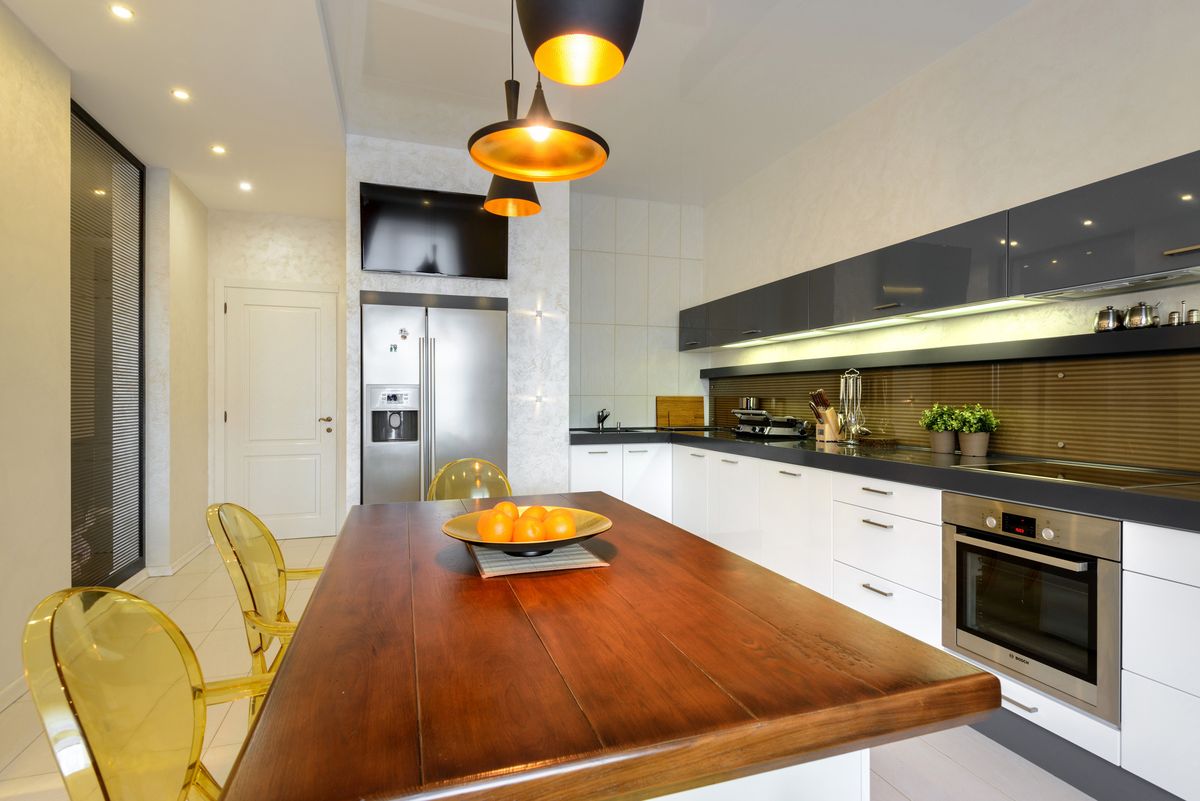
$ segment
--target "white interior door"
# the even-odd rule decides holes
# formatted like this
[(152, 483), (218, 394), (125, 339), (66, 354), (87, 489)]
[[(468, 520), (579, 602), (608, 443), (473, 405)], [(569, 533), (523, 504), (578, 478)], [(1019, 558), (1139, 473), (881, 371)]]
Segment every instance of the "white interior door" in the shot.
[(336, 421), (335, 293), (269, 289), (227, 288), (225, 317), (224, 500), (238, 503), (255, 512), (279, 538), (326, 536), (336, 534)]

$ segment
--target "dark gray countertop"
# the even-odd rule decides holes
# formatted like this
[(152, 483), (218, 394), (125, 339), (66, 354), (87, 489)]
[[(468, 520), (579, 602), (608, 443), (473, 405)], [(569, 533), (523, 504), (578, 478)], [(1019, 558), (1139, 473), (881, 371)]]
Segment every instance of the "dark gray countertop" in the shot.
[(741, 438), (728, 431), (660, 431), (588, 433), (571, 431), (571, 445), (623, 444), (665, 442), (834, 471), (1099, 516), (1189, 530), (1200, 531), (1200, 484), (1122, 489), (963, 469), (959, 467), (1018, 461), (1022, 457), (998, 456), (983, 459), (933, 453), (926, 449), (902, 447), (893, 449), (861, 448), (818, 443), (814, 440), (761, 440)]

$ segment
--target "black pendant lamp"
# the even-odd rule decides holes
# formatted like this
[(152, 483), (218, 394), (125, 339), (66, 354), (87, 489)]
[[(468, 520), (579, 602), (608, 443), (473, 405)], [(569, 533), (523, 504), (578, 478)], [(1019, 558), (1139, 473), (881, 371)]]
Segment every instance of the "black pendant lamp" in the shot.
[[(530, 216), (540, 212), (541, 207), (534, 185), (527, 181), (519, 181), (497, 175), (493, 175), (487, 196), (483, 205), (484, 209), (494, 214), (510, 217)], [(511, 121), (516, 118), (519, 91), (519, 82), (511, 79), (505, 84), (508, 116)]]
[(644, 0), (516, 0), (523, 34), (529, 51), (539, 71), (556, 82), (579, 86), (599, 84), (615, 77), (622, 69), (630, 54), (640, 26)]
[(539, 76), (537, 86), (528, 112), (524, 118), (513, 119), (520, 84), (511, 78), (505, 82), (506, 100), (510, 114), (510, 119), (480, 128), (468, 140), (468, 152), (477, 164), (496, 175), (517, 181), (558, 181), (579, 179), (591, 175), (604, 166), (609, 154), (608, 144), (598, 134), (584, 127), (554, 119), (549, 111)]

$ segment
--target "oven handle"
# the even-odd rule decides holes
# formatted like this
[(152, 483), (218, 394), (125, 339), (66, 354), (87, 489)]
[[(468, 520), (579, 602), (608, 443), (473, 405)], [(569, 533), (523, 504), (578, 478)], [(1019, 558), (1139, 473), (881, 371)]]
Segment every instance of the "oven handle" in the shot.
[(1032, 551), (976, 538), (956, 533), (954, 537), (956, 541), (1034, 561), (1051, 566), (1074, 572), (1084, 572), (1088, 570), (1089, 562), (1079, 562), (1046, 555)]

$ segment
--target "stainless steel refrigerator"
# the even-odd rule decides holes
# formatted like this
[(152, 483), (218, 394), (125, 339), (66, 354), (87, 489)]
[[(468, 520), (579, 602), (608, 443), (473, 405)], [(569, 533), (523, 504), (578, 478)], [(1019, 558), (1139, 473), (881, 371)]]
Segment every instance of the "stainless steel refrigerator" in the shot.
[[(441, 305), (400, 305), (364, 303), (362, 309), (362, 500), (364, 504), (422, 500), (429, 483), (440, 467), (458, 458), (485, 458), (506, 470), (507, 434), (507, 312), (504, 300), (437, 296)], [(417, 296), (413, 299), (428, 302), (429, 296)]]

